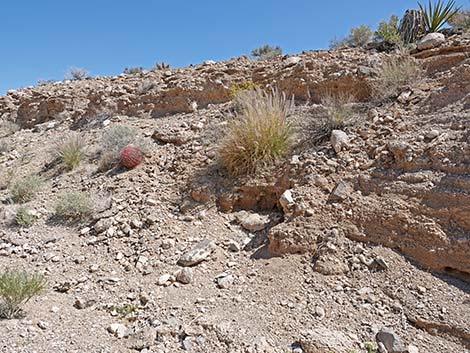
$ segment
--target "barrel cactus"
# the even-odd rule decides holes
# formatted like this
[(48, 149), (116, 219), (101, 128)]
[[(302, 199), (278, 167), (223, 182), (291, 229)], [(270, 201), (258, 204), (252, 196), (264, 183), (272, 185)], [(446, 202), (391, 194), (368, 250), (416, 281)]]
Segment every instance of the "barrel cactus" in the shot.
[(126, 145), (120, 152), (120, 161), (121, 165), (128, 169), (132, 169), (139, 165), (143, 160), (143, 154), (141, 150), (137, 147), (133, 145)]

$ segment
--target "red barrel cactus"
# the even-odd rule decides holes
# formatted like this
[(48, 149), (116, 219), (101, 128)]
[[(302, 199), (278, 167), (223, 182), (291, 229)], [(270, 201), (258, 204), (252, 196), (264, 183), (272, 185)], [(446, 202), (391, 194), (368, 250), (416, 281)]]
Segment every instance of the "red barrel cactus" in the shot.
[(126, 145), (120, 152), (120, 161), (121, 165), (128, 169), (132, 169), (139, 165), (143, 160), (143, 154), (141, 150), (137, 147), (133, 145)]

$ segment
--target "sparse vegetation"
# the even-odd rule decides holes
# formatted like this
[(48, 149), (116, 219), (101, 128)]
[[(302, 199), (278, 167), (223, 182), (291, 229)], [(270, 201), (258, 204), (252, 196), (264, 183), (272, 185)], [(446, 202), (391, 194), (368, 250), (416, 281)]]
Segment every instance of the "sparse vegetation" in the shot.
[(27, 272), (15, 270), (7, 270), (0, 273), (0, 297), (2, 300), (0, 304), (0, 316), (10, 319), (15, 317), (22, 311), (21, 307), (29, 301), (33, 297), (39, 294), (45, 289), (46, 281), (43, 275), (38, 273), (28, 274)]
[(160, 70), (166, 70), (170, 69), (170, 65), (166, 63), (163, 61), (159, 63), (157, 62), (155, 65), (155, 69)]
[(463, 9), (465, 10), (460, 10), (453, 16), (447, 21), (453, 28), (458, 28), (462, 29), (467, 32), (470, 31), (470, 9)]
[(219, 148), (219, 156), (222, 163), (232, 175), (252, 173), (263, 167), (268, 166), (286, 154), (291, 149), (293, 130), (291, 124), (287, 121), (287, 117), (293, 106), (293, 101), (287, 100), (284, 94), (276, 90), (266, 92), (258, 87), (252, 90), (240, 92), (238, 99), (241, 105), (241, 110), (234, 119), (230, 121), (228, 131)]
[(350, 105), (354, 100), (354, 96), (349, 93), (341, 93), (329, 91), (321, 97), (321, 103), (325, 110), (326, 116), (319, 125), (315, 126), (313, 133), (312, 139), (315, 144), (321, 143), (329, 139), (333, 130), (338, 129), (343, 129), (348, 122), (353, 118), (354, 112)]
[(26, 207), (23, 206), (18, 209), (16, 213), (15, 220), (16, 224), (22, 227), (31, 227), (37, 220), (38, 219), (37, 214), (30, 209)]
[(93, 204), (91, 199), (87, 193), (75, 191), (71, 191), (69, 192), (65, 192), (59, 195), (59, 197), (55, 205), (55, 211), (57, 216), (64, 219), (71, 220), (80, 220), (85, 218), (91, 215), (93, 208)]
[(278, 46), (274, 47), (269, 45), (264, 45), (260, 47), (253, 49), (251, 53), (252, 56), (261, 60), (275, 58), (273, 57), (281, 56), (282, 54), (282, 49)]
[(89, 74), (89, 71), (85, 69), (76, 67), (70, 67), (67, 71), (65, 77), (66, 79), (75, 80), (81, 80), (87, 78)]
[(126, 74), (136, 74), (141, 73), (145, 70), (144, 69), (143, 67), (125, 67), (123, 73)]
[(378, 350), (375, 344), (370, 342), (366, 342), (365, 345), (365, 347), (367, 351), (367, 353), (377, 353), (378, 351)]
[(397, 44), (401, 44), (402, 40), (398, 31), (398, 16), (392, 15), (388, 21), (384, 21), (380, 22), (377, 29), (374, 34), (377, 39), (380, 39), (390, 43)]
[(455, 15), (459, 12), (460, 8), (455, 6), (455, 0), (449, 0), (446, 2), (439, 0), (433, 4), (431, 0), (429, 0), (427, 6), (418, 3), (423, 15), (427, 33), (437, 32)]
[(335, 38), (330, 41), (330, 48), (335, 49), (347, 47), (363, 47), (372, 39), (373, 32), (369, 26), (365, 25), (360, 26), (351, 28), (349, 36), (345, 38)]
[(420, 65), (413, 58), (406, 56), (398, 57), (391, 58), (385, 62), (379, 70), (375, 83), (372, 85), (377, 98), (381, 99), (396, 95), (397, 95), (402, 87), (409, 85), (414, 84), (420, 80), (423, 75), (423, 71)]
[(6, 120), (0, 124), (0, 131), (2, 136), (7, 136), (12, 135), (18, 131), (20, 130), (20, 126), (14, 122), (12, 121)]
[(76, 168), (85, 157), (85, 143), (80, 135), (75, 134), (69, 137), (56, 145), (56, 149), (55, 152), (57, 157), (64, 166), (69, 170)]
[(106, 130), (105, 129), (101, 143), (102, 151), (98, 169), (101, 171), (105, 171), (110, 169), (119, 164), (120, 152), (125, 146), (134, 145), (145, 154), (148, 150), (147, 141), (139, 137), (138, 133), (134, 128), (124, 125), (115, 125)]
[(42, 179), (35, 175), (31, 175), (16, 181), (11, 187), (10, 191), (12, 196), (12, 200), (17, 203), (24, 203), (32, 200), (37, 192), (40, 188), (42, 184)]

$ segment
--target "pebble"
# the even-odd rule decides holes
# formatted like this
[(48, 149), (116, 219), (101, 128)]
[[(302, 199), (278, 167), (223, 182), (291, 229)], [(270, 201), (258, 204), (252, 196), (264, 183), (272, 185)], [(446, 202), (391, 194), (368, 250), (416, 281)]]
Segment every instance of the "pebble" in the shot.
[(181, 283), (186, 284), (188, 284), (192, 282), (194, 276), (193, 269), (188, 267), (187, 267), (178, 271), (176, 275), (176, 280)]

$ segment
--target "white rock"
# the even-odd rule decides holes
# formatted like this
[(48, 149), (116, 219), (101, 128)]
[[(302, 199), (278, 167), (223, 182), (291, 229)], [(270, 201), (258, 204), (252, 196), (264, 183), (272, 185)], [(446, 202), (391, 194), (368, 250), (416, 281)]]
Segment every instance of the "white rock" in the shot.
[(292, 57), (288, 57), (285, 61), (286, 64), (290, 66), (293, 65), (297, 64), (298, 63), (302, 60), (300, 57), (294, 56), (290, 56)]
[(336, 153), (338, 153), (344, 148), (348, 147), (349, 143), (349, 139), (347, 135), (344, 131), (338, 130), (333, 130), (331, 136), (330, 141)]
[(164, 274), (160, 276), (157, 282), (157, 284), (161, 286), (167, 284), (167, 282), (169, 282), (172, 277), (170, 274)]
[(417, 45), (418, 50), (425, 50), (434, 48), (440, 45), (446, 41), (444, 34), (440, 33), (429, 33), (418, 42)]
[(292, 195), (292, 191), (289, 189), (284, 191), (279, 200), (279, 202), (285, 214), (289, 213), (290, 209), (294, 204), (295, 202)]
[(127, 332), (127, 328), (125, 325), (118, 323), (114, 323), (109, 326), (107, 330), (111, 333), (115, 335), (116, 337), (121, 338), (125, 337)]

